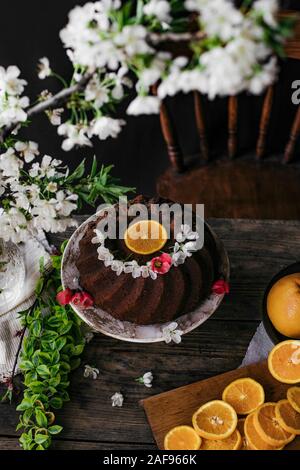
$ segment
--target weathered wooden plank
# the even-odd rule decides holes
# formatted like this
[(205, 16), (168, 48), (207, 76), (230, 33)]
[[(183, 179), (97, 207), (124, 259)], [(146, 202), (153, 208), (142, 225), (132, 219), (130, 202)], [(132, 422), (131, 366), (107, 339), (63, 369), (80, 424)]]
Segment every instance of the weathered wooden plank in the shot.
[[(111, 443), (107, 442), (103, 443), (102, 442), (80, 441), (70, 441), (62, 439), (60, 440), (57, 439), (53, 441), (52, 450), (149, 450), (156, 449), (156, 445), (128, 443), (116, 443), (118, 442)], [(18, 438), (14, 437), (0, 437), (0, 450), (22, 450), (19, 445)]]
[[(236, 368), (241, 362), (257, 323), (253, 322), (222, 322), (208, 321), (200, 328), (184, 337), (180, 345), (160, 343), (147, 345), (121, 342), (98, 334), (87, 348), (83, 357), (82, 365), (73, 375), (70, 392), (71, 401), (60, 411), (56, 413), (58, 423), (62, 424), (64, 428), (62, 437), (69, 440), (78, 440), (107, 442), (152, 443), (151, 431), (146, 423), (143, 411), (138, 404), (140, 400), (158, 393)], [(17, 414), (13, 405), (0, 404), (0, 435), (14, 436)], [(136, 383), (135, 379), (150, 369), (155, 377), (152, 389)], [(97, 380), (83, 378), (83, 364), (95, 365), (101, 372)], [(125, 400), (122, 408), (112, 408), (110, 397), (118, 390), (124, 394)]]

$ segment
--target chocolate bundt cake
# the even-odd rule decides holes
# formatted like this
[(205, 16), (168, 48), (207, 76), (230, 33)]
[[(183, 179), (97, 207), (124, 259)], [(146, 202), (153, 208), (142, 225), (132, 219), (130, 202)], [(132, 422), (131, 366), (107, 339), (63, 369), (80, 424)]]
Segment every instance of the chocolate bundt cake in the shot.
[[(217, 274), (217, 257), (215, 243), (210, 231), (205, 227), (203, 248), (193, 253), (191, 257), (186, 258), (185, 262), (177, 267), (173, 266), (165, 275), (158, 275), (156, 279), (140, 277), (134, 278), (131, 273), (122, 272), (119, 276), (112, 270), (110, 266), (106, 267), (103, 261), (99, 260), (97, 250), (99, 245), (92, 243), (99, 219), (90, 223), (79, 245), (80, 253), (76, 263), (80, 276), (80, 286), (92, 296), (96, 305), (118, 319), (144, 325), (171, 321), (179, 316), (194, 310), (209, 294)], [(127, 247), (123, 239), (106, 239), (106, 245), (116, 258), (124, 260), (129, 258), (136, 261), (142, 266), (161, 253), (156, 253), (149, 255), (142, 255), (131, 252)], [(174, 203), (157, 198), (149, 199), (139, 196), (127, 204), (140, 203), (144, 204), (150, 209), (151, 204)], [(171, 235), (165, 246), (164, 251), (175, 243), (174, 234), (174, 228), (171, 222)], [(122, 216), (118, 212), (117, 221)]]

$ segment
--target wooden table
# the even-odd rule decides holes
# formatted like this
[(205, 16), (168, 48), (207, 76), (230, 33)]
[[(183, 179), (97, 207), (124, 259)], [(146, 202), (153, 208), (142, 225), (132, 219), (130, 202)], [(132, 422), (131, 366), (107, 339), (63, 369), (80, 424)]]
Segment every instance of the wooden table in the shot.
[[(180, 345), (167, 345), (163, 343), (145, 345), (122, 342), (98, 334), (86, 348), (83, 358), (83, 364), (95, 365), (101, 372), (97, 380), (83, 378), (83, 367), (74, 372), (70, 392), (71, 400), (57, 415), (57, 422), (63, 424), (64, 430), (53, 446), (58, 449), (102, 449), (106, 450), (127, 449), (155, 449), (153, 439), (143, 411), (139, 405), (139, 400), (152, 395), (236, 368), (241, 363), (249, 342), (261, 318), (261, 301), (266, 284), (278, 270), (300, 259), (300, 222), (213, 219), (208, 221), (226, 245), (231, 263), (231, 291), (219, 309), (212, 318), (196, 330), (184, 337)], [(18, 440), (14, 429), (18, 419), (14, 405), (0, 404), (0, 449), (18, 449)], [(154, 376), (153, 387), (149, 389), (135, 382), (135, 378), (151, 370)], [(122, 408), (112, 408), (110, 398), (118, 390), (124, 394), (125, 400)], [(52, 237), (52, 242), (59, 243), (66, 238), (66, 234)]]

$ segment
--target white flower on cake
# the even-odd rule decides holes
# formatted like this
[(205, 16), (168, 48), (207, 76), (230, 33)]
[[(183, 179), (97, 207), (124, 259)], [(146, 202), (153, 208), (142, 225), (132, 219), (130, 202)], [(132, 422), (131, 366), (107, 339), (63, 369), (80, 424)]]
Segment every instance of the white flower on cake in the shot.
[(124, 398), (122, 394), (118, 392), (115, 393), (115, 394), (111, 396), (112, 406), (113, 407), (121, 407), (123, 406)]
[(17, 141), (15, 145), (15, 148), (24, 159), (26, 163), (29, 163), (35, 159), (35, 157), (39, 155), (38, 145), (37, 143), (32, 141), (26, 142)]
[(145, 387), (150, 388), (152, 387), (153, 375), (151, 371), (147, 372), (140, 377), (136, 379), (137, 382), (143, 385), (145, 385)]
[(180, 329), (176, 328), (178, 327), (178, 323), (177, 322), (173, 322), (168, 325), (167, 326), (162, 328), (162, 332), (164, 339), (165, 343), (168, 344), (171, 342), (178, 344), (180, 343), (182, 339), (181, 337), (183, 333)]
[(85, 365), (84, 368), (84, 374), (83, 374), (85, 378), (91, 378), (94, 380), (96, 380), (97, 379), (100, 372), (98, 368), (93, 367), (89, 365)]
[(187, 257), (190, 257), (198, 249), (196, 241), (199, 237), (198, 233), (191, 230), (190, 226), (186, 224), (182, 224), (180, 232), (175, 235), (175, 240), (182, 240), (182, 242), (175, 241), (174, 245), (171, 249), (172, 253), (164, 255), (169, 258), (167, 270), (155, 269), (153, 262), (157, 259), (155, 258), (143, 265), (139, 265), (136, 260), (128, 261), (116, 260), (114, 256), (105, 245), (106, 236), (98, 229), (94, 229), (95, 237), (92, 238), (91, 243), (101, 245), (97, 248), (98, 258), (99, 260), (104, 262), (106, 267), (110, 267), (119, 277), (122, 273), (131, 274), (133, 278), (141, 277), (146, 278), (151, 277), (151, 279), (156, 280), (159, 273), (164, 274), (167, 272), (172, 265), (177, 266), (184, 263)]
[(38, 77), (42, 80), (50, 76), (52, 72), (50, 65), (49, 59), (46, 57), (44, 57), (39, 60), (38, 69)]

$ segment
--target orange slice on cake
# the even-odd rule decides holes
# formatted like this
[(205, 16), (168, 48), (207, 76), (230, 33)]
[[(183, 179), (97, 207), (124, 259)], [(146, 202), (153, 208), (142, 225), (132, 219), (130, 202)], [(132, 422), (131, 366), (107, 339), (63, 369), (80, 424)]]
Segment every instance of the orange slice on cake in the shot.
[(268, 360), (268, 364), (269, 370), (273, 377), (282, 383), (293, 384), (300, 382), (300, 340), (286, 340), (276, 345), (272, 350), (269, 355)]
[(201, 437), (212, 440), (220, 440), (228, 438), (235, 430), (237, 425), (237, 415), (233, 407), (224, 401), (218, 400), (214, 400), (202, 405), (194, 414), (192, 419), (194, 428)]
[(293, 408), (288, 400), (284, 399), (279, 401), (276, 405), (275, 410), (276, 417), (281, 427), (288, 432), (296, 435), (300, 435), (300, 414)]
[(234, 381), (227, 386), (223, 392), (222, 399), (233, 407), (237, 413), (237, 414), (244, 415), (248, 414), (256, 410), (259, 406), (263, 404), (265, 399), (264, 389), (259, 383), (254, 380), (250, 378), (242, 378)]
[(293, 408), (299, 413), (300, 413), (300, 387), (293, 386), (295, 387), (290, 387), (287, 392), (287, 398)]
[(191, 426), (177, 426), (169, 431), (165, 437), (164, 442), (164, 446), (165, 450), (199, 450), (201, 443), (201, 438)]
[(256, 430), (262, 439), (270, 445), (277, 448), (283, 446), (292, 441), (295, 437), (295, 435), (284, 429), (281, 425), (277, 418), (275, 413), (276, 403), (269, 402), (264, 404), (256, 411), (254, 413), (253, 423)]
[(130, 225), (127, 229), (124, 235), (124, 241), (128, 249), (135, 253), (143, 255), (149, 255), (161, 250), (167, 241), (168, 237), (166, 229), (158, 222), (154, 220), (143, 220)]

